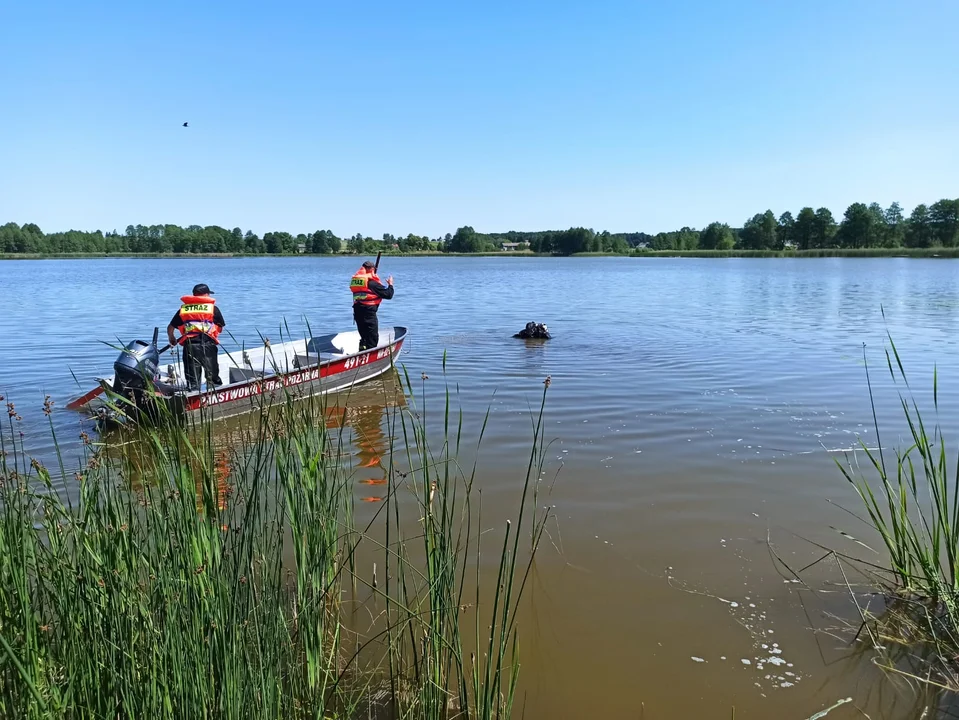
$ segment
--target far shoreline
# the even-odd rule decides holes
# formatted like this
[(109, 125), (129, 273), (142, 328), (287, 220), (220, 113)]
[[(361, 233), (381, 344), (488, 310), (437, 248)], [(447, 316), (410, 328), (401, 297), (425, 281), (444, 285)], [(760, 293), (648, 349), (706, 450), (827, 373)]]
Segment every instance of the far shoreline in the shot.
[[(445, 257), (554, 258), (616, 257), (626, 259), (661, 258), (689, 258), (712, 259), (759, 258), (929, 258), (950, 259), (959, 258), (959, 248), (825, 248), (801, 251), (797, 250), (664, 250), (660, 251), (641, 249), (626, 253), (583, 252), (566, 255), (525, 251), (502, 251), (475, 253), (462, 253), (431, 251), (404, 253), (394, 252), (381, 254), (385, 258)], [(346, 253), (326, 254), (303, 253), (295, 254), (196, 253), (0, 253), (0, 260), (129, 259), (236, 259), (259, 258), (366, 258), (365, 254)]]

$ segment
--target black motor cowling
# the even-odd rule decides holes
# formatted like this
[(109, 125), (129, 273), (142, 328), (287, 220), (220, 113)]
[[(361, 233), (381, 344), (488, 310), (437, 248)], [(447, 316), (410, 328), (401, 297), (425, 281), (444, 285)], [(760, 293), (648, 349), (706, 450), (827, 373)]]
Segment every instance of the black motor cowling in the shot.
[(158, 329), (154, 329), (152, 341), (148, 343), (141, 340), (134, 340), (125, 346), (113, 365), (115, 373), (112, 391), (122, 400), (109, 410), (104, 409), (104, 416), (100, 419), (120, 423), (124, 423), (130, 420), (139, 421), (146, 419), (156, 421), (167, 415), (160, 409), (167, 405), (175, 389), (160, 380), (159, 365), (160, 355), (170, 347), (157, 348)]
[(155, 330), (152, 342), (148, 343), (141, 340), (133, 340), (124, 348), (114, 364), (115, 377), (114, 382), (114, 390), (121, 393), (125, 390), (142, 391), (157, 380), (158, 373), (160, 352), (157, 347), (157, 330)]

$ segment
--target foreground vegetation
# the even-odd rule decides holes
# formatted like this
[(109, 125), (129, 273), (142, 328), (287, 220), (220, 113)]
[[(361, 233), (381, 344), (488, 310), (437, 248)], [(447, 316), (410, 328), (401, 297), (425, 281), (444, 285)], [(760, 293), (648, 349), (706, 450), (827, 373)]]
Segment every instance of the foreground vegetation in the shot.
[(387, 491), (368, 526), (356, 526), (352, 475), (342, 461), (342, 434), (327, 431), (320, 400), (303, 400), (261, 409), (225, 463), (206, 422), (190, 428), (166, 427), (138, 434), (136, 443), (111, 442), (92, 447), (86, 467), (75, 475), (76, 507), (54, 490), (56, 476), (67, 474), (61, 465), (54, 473), (22, 452), (16, 408), (9, 404), (0, 467), (0, 716), (23, 718), (187, 717), (226, 718), (509, 718), (518, 674), (516, 611), (545, 520), (530, 508), (542, 462), (542, 405), (535, 422), (518, 511), (513, 520), (485, 518), (481, 529), (472, 470), (462, 470), (456, 457), (466, 439), (447, 395), (446, 407), (435, 410), (444, 442), (437, 448), (428, 443), (424, 409), (413, 402), (390, 419), (391, 435), (403, 440), (386, 455)]
[(700, 230), (690, 227), (652, 235), (642, 232), (613, 233), (578, 227), (554, 231), (512, 231), (501, 233), (482, 233), (467, 225), (436, 239), (414, 234), (399, 237), (386, 233), (378, 240), (359, 233), (341, 239), (328, 229), (294, 235), (286, 231), (269, 232), (261, 236), (237, 227), (230, 231), (220, 226), (129, 225), (124, 232), (71, 231), (46, 234), (34, 223), (0, 225), (0, 255), (139, 254), (185, 254), (272, 255), (361, 253), (448, 253), (479, 254), (504, 250), (567, 256), (582, 253), (627, 254), (640, 248), (655, 251), (714, 251), (857, 250), (865, 248), (951, 248), (959, 246), (959, 199), (942, 199), (929, 206), (920, 203), (906, 219), (900, 205), (894, 202), (885, 210), (877, 203), (852, 203), (838, 222), (829, 208), (802, 207), (795, 216), (788, 210), (777, 217), (770, 209), (752, 216), (739, 229), (717, 221)]
[[(855, 593), (845, 569), (841, 575), (851, 596), (856, 599), (861, 625), (855, 628), (855, 637), (878, 654), (879, 665), (900, 677), (954, 693), (959, 692), (959, 473), (959, 463), (951, 468), (946, 440), (937, 421), (931, 427), (912, 392), (899, 352), (890, 336), (886, 355), (888, 371), (894, 383), (903, 388), (898, 397), (908, 431), (908, 446), (895, 450), (893, 457), (883, 448), (880, 427), (873, 400), (873, 419), (878, 449), (872, 450), (860, 441), (860, 448), (867, 461), (863, 470), (851, 457), (838, 466), (861, 500), (865, 515), (862, 519), (880, 538), (886, 554), (882, 563), (835, 552), (829, 553), (839, 564), (855, 570), (858, 577), (865, 578), (865, 588), (857, 583)], [(933, 412), (939, 414), (939, 378), (934, 372), (932, 394)], [(876, 608), (877, 591), (882, 607)]]

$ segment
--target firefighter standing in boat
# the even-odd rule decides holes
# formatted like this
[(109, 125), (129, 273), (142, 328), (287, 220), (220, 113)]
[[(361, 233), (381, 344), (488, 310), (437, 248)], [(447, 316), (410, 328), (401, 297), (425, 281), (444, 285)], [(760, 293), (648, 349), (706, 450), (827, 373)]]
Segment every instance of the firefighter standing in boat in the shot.
[(393, 280), (392, 275), (388, 277), (386, 287), (382, 284), (376, 273), (376, 266), (370, 261), (365, 261), (362, 266), (351, 279), (350, 286), (353, 296), (353, 308), (354, 320), (360, 335), (359, 351), (375, 348), (378, 344), (378, 328), (377, 309), (383, 299), (392, 299), (394, 294)]
[[(218, 349), (218, 336), (225, 324), (224, 318), (212, 297), (213, 293), (205, 283), (194, 286), (192, 295), (181, 297), (182, 305), (171, 321), (167, 329), (170, 345), (178, 343), (183, 346), (183, 364), (187, 382), (188, 390), (200, 390), (200, 372), (202, 368), (209, 389), (222, 384), (218, 371), (217, 353)], [(179, 330), (181, 336), (178, 341), (174, 335), (175, 328)]]

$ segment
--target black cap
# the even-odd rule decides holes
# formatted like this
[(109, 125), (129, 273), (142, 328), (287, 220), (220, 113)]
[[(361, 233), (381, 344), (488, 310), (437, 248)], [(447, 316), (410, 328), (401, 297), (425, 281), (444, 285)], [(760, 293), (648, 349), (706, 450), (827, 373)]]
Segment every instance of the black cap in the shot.
[(371, 269), (375, 267), (374, 263), (368, 260), (364, 262), (363, 261), (362, 267), (369, 268)]
[(208, 295), (214, 294), (212, 290), (204, 283), (201, 283), (194, 286), (192, 294), (195, 296)]

